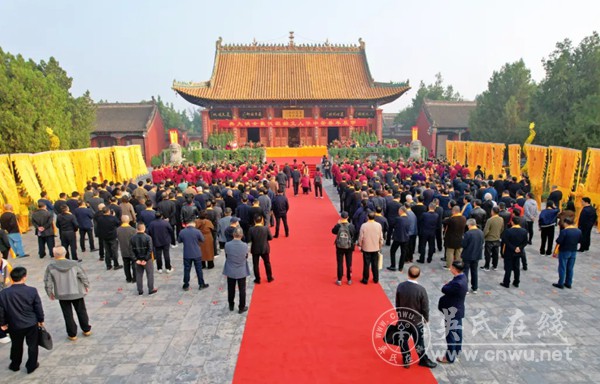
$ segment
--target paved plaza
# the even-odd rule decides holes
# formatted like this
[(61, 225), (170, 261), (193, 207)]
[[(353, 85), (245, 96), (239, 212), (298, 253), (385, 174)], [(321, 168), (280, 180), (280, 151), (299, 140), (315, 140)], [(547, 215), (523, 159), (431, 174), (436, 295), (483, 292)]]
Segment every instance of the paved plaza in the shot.
[[(520, 287), (507, 289), (499, 285), (503, 277), (503, 262), (499, 261), (498, 270), (489, 272), (479, 271), (479, 291), (476, 295), (468, 294), (466, 302), (466, 317), (463, 322), (464, 330), (463, 353), (454, 365), (440, 365), (432, 371), (439, 383), (489, 384), (600, 383), (600, 328), (597, 323), (600, 313), (600, 235), (593, 230), (591, 251), (577, 254), (573, 289), (560, 290), (551, 286), (557, 281), (557, 259), (539, 255), (540, 235), (536, 228), (532, 245), (527, 246), (528, 270), (522, 271)], [(431, 264), (417, 264), (423, 269), (419, 282), (427, 289), (430, 303), (430, 326), (431, 341), (428, 356), (441, 356), (446, 347), (442, 313), (437, 310), (438, 301), (441, 296), (441, 287), (453, 277), (449, 271), (442, 269), (442, 252), (436, 252)], [(385, 267), (389, 265), (389, 247), (384, 247), (384, 269), (380, 273), (380, 283), (393, 304), (398, 283), (407, 279), (407, 268), (405, 264), (404, 273), (387, 271)], [(339, 211), (339, 201), (333, 187), (330, 183), (327, 187), (327, 192)], [(362, 260), (355, 263), (355, 273), (362, 269)], [(467, 361), (467, 352), (477, 352), (475, 357)], [(515, 326), (509, 327), (512, 319)]]
[[(123, 271), (106, 271), (104, 262), (99, 262), (97, 253), (83, 253), (84, 265), (91, 282), (91, 290), (86, 299), (93, 335), (87, 339), (80, 334), (77, 341), (68, 341), (58, 302), (49, 301), (43, 289), (43, 271), (50, 260), (37, 258), (37, 240), (31, 232), (23, 236), (29, 258), (11, 260), (13, 266), (22, 265), (29, 270), (28, 284), (37, 288), (41, 295), (46, 315), (46, 325), (54, 340), (53, 351), (40, 350), (40, 367), (34, 374), (14, 373), (7, 369), (10, 344), (0, 345), (0, 358), (4, 363), (0, 382), (44, 383), (228, 383), (232, 381), (247, 315), (228, 311), (225, 279), (221, 274), (224, 261), (223, 254), (215, 260), (215, 269), (203, 271), (210, 286), (207, 290), (182, 292), (182, 248), (171, 249), (171, 256), (175, 271), (171, 274), (155, 274), (158, 294), (138, 296), (135, 285), (126, 283)], [(597, 326), (600, 296), (599, 235), (593, 231), (591, 251), (577, 256), (573, 289), (558, 290), (550, 285), (557, 280), (556, 259), (539, 255), (539, 231), (528, 248), (529, 270), (522, 272), (521, 287), (506, 289), (498, 285), (502, 278), (502, 261), (498, 271), (479, 272), (479, 294), (467, 296), (463, 354), (455, 365), (438, 366), (433, 372), (439, 383), (600, 383), (600, 330)], [(450, 272), (443, 270), (439, 251), (431, 264), (424, 264), (420, 282), (428, 289), (431, 311), (430, 332), (432, 336), (429, 353), (431, 357), (445, 350), (445, 342), (440, 336), (442, 316), (437, 307), (441, 286), (451, 278)], [(390, 300), (394, 301), (396, 284), (406, 279), (406, 267), (404, 274), (382, 270), (380, 281)], [(337, 197), (330, 182), (325, 181), (326, 191), (338, 209)], [(389, 265), (389, 246), (384, 251), (384, 267)], [(359, 258), (354, 264), (355, 274), (363, 268)], [(253, 285), (249, 278), (248, 299), (250, 307)], [(467, 356), (467, 352), (477, 352), (477, 356)], [(519, 350), (525, 355), (515, 358)], [(373, 313), (374, 322), (380, 314)], [(351, 289), (362, 289), (359, 284)]]

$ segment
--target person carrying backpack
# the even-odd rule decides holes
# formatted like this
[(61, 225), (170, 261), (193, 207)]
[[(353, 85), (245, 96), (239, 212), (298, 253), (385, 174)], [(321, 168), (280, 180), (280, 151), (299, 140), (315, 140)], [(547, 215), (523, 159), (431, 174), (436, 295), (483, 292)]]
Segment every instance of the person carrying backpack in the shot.
[(337, 278), (336, 285), (341, 286), (342, 282), (341, 282), (343, 275), (343, 264), (345, 258), (346, 264), (346, 276), (348, 285), (352, 284), (351, 276), (352, 258), (352, 254), (354, 250), (354, 246), (356, 235), (356, 230), (353, 224), (348, 222), (348, 212), (344, 211), (341, 214), (341, 218), (333, 228), (331, 232), (337, 236), (334, 243), (336, 247), (337, 269)]

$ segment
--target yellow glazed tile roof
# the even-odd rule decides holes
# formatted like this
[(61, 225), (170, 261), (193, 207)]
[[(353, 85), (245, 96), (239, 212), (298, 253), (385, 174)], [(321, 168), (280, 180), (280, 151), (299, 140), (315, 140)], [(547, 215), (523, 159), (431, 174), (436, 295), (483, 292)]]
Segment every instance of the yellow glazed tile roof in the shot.
[(217, 101), (320, 100), (369, 100), (381, 102), (391, 102), (411, 88), (406, 84), (388, 83), (377, 83), (372, 78), (368, 67), (363, 41), (358, 45), (342, 46), (326, 44), (322, 45), (294, 45), (292, 40), (289, 45), (222, 45), (218, 40), (212, 77), (208, 82), (188, 83), (174, 82), (173, 89), (193, 104), (205, 105)]

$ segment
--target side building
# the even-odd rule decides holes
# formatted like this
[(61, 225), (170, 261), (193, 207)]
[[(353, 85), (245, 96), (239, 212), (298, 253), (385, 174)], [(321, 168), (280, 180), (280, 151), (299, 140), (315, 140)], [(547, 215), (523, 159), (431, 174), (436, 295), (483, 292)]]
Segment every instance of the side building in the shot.
[(431, 155), (438, 156), (445, 156), (446, 152), (446, 140), (469, 140), (469, 123), (470, 115), (476, 106), (476, 102), (468, 101), (435, 101), (424, 99), (422, 106), (416, 122), (418, 129), (418, 138)]
[(407, 83), (384, 83), (373, 81), (367, 61), (364, 42), (360, 39), (358, 45), (335, 45), (327, 43), (315, 45), (296, 45), (291, 31), (288, 44), (276, 45), (254, 44), (244, 45), (223, 45), (220, 37), (217, 42), (212, 76), (209, 81), (188, 83), (174, 82), (172, 88), (185, 99), (191, 103), (205, 108), (202, 112), (203, 139), (205, 145), (211, 133), (231, 132), (239, 146), (253, 141), (270, 147), (289, 146), (326, 145), (336, 139), (349, 140), (354, 132), (375, 133), (380, 141), (383, 135), (382, 105), (392, 102), (410, 89)]
[(96, 105), (96, 120), (94, 128), (91, 134), (91, 147), (105, 147), (123, 145), (140, 145), (146, 164), (150, 165), (152, 157), (161, 153), (168, 145), (165, 129), (158, 107), (155, 101), (136, 103), (101, 103)]

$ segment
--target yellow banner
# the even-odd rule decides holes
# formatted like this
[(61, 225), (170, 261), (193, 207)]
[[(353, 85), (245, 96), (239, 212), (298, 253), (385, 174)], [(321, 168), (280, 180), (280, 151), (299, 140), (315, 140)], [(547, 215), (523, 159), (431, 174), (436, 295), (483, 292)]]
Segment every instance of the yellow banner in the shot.
[(509, 152), (508, 155), (509, 167), (509, 171), (511, 176), (519, 176), (521, 168), (521, 148), (520, 144), (510, 144), (508, 147)]
[(549, 149), (549, 162), (546, 177), (546, 182), (548, 189), (555, 184), (563, 194), (563, 196), (568, 196), (574, 191), (576, 179), (578, 177), (582, 154), (581, 150), (551, 146)]

